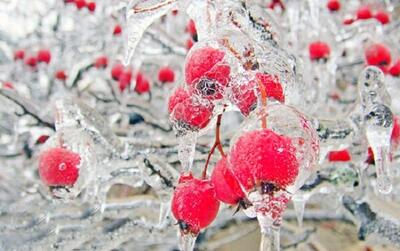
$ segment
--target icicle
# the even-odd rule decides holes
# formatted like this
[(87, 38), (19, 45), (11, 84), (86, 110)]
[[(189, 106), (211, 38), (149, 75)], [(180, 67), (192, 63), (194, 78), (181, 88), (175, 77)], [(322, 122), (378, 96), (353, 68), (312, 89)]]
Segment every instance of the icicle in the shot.
[(183, 172), (187, 172), (191, 170), (193, 163), (194, 156), (195, 152), (195, 147), (197, 139), (197, 134), (188, 132), (187, 134), (178, 138), (179, 143), (178, 148), (178, 157), (181, 163)]
[(303, 225), (303, 218), (304, 214), (305, 206), (307, 200), (305, 195), (301, 194), (295, 194), (292, 199), (296, 216), (298, 223), (299, 227), (302, 227)]
[(280, 226), (278, 225), (273, 224), (272, 220), (270, 218), (259, 212), (257, 215), (257, 218), (260, 226), (261, 232), (261, 234), (260, 251), (279, 251), (280, 249)]
[(196, 243), (197, 236), (193, 236), (192, 234), (187, 234), (183, 235), (179, 232), (178, 234), (180, 235), (179, 244), (181, 251), (191, 251), (194, 249), (195, 241)]

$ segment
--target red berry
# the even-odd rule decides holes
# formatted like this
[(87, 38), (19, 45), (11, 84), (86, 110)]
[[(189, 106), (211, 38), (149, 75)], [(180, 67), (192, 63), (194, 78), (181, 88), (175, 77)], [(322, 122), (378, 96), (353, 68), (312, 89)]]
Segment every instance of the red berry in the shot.
[(31, 67), (35, 67), (37, 64), (37, 58), (32, 56), (30, 56), (25, 59), (25, 64)]
[(86, 4), (85, 0), (76, 0), (74, 1), (77, 8), (79, 10), (85, 7), (86, 5)]
[(176, 10), (172, 10), (172, 15), (174, 16), (178, 15), (178, 10), (174, 9)]
[(22, 50), (16, 50), (14, 53), (14, 60), (23, 60), (25, 55), (25, 51), (21, 49)]
[(170, 96), (169, 100), (168, 109), (170, 114), (172, 114), (173, 119), (177, 121), (185, 124), (192, 127), (201, 129), (207, 126), (210, 121), (212, 114), (213, 107), (211, 104), (208, 106), (194, 102), (188, 92), (182, 88), (177, 88), (174, 93)]
[(46, 142), (48, 140), (49, 136), (47, 135), (42, 135), (36, 140), (36, 144), (42, 144)]
[(259, 183), (272, 185), (276, 188), (284, 189), (289, 185), (293, 184), (299, 172), (299, 164), (296, 157), (296, 149), (292, 144), (290, 138), (279, 135), (269, 129), (263, 129), (245, 133), (239, 137), (232, 149), (230, 157), (230, 161), (234, 174), (243, 187), (247, 190), (253, 190)]
[(113, 35), (120, 35), (122, 32), (122, 27), (118, 24), (116, 24), (113, 31)]
[(81, 159), (79, 155), (75, 153), (63, 148), (58, 147), (56, 148), (52, 148), (42, 152), (39, 161), (39, 174), (42, 182), (48, 186), (71, 186), (75, 183), (78, 178), (79, 174), (79, 166)]
[(40, 49), (37, 55), (37, 58), (39, 62), (43, 62), (47, 64), (49, 64), (51, 60), (51, 55), (50, 51), (46, 49), (42, 49), (41, 51)]
[(373, 17), (371, 16), (373, 16), (369, 6), (361, 6), (357, 11), (357, 15), (356, 13), (357, 19), (365, 20), (363, 19), (369, 19)]
[(121, 63), (118, 63), (114, 65), (111, 70), (111, 75), (114, 80), (118, 80), (120, 76), (123, 72), (125, 68)]
[(347, 18), (343, 20), (343, 24), (345, 25), (349, 25), (353, 23), (355, 20), (352, 18)]
[(330, 48), (328, 44), (324, 42), (320, 41), (318, 41), (311, 43), (309, 46), (309, 55), (311, 60), (315, 60), (326, 59), (329, 57), (330, 53)]
[(7, 81), (3, 82), (3, 83), (2, 87), (8, 89), (14, 89), (14, 85), (10, 82)]
[(90, 12), (94, 12), (96, 8), (96, 3), (94, 2), (89, 2), (89, 4), (88, 2), (86, 6)]
[(367, 47), (365, 51), (365, 57), (368, 65), (372, 65), (380, 67), (382, 69), (383, 66), (388, 66), (391, 62), (391, 57), (390, 50), (383, 44), (379, 43), (375, 43)]
[(400, 75), (400, 58), (396, 63), (392, 65), (389, 71), (390, 74), (395, 77), (399, 77)]
[(369, 164), (375, 164), (374, 155), (371, 147), (368, 147), (368, 154), (366, 162)]
[(216, 198), (222, 202), (233, 205), (238, 203), (242, 199), (246, 196), (245, 195), (240, 186), (238, 182), (228, 167), (227, 159), (225, 157), (218, 161), (218, 162), (214, 168), (211, 177), (211, 181), (214, 186), (216, 194)]
[(338, 11), (340, 9), (341, 5), (339, 0), (329, 0), (327, 4), (327, 8), (331, 11), (334, 12), (334, 11)]
[(178, 221), (182, 234), (189, 234), (197, 235), (201, 229), (205, 228), (212, 223), (212, 221), (216, 218), (219, 208), (219, 202), (215, 196), (215, 191), (213, 186), (209, 180), (202, 180), (194, 178), (186, 179), (183, 182), (179, 183), (174, 192), (171, 204), (171, 209), (174, 216)]
[(60, 70), (56, 72), (55, 75), (56, 79), (64, 81), (67, 79), (67, 75), (66, 74), (63, 70)]
[(128, 70), (123, 71), (119, 76), (118, 82), (119, 84), (119, 88), (122, 93), (126, 88), (130, 86), (131, 81), (132, 77), (132, 71), (128, 69)]
[(140, 72), (139, 72), (136, 77), (135, 93), (136, 91), (138, 94), (142, 94), (147, 93), (150, 91), (150, 84), (148, 79)]
[(197, 32), (195, 24), (193, 20), (191, 19), (190, 19), (186, 27), (187, 32), (189, 32), (189, 33), (192, 37), (196, 37), (197, 36)]
[(264, 87), (267, 95), (267, 97), (276, 99), (281, 102), (284, 102), (284, 98), (283, 91), (282, 87), (278, 80), (270, 75), (261, 73), (256, 73), (256, 80), (248, 82), (247, 84), (241, 85), (237, 85), (232, 88), (233, 101), (238, 107), (243, 115), (247, 116), (257, 105), (257, 97), (254, 91), (255, 86), (259, 92), (258, 85), (258, 81), (260, 81)]
[(158, 80), (163, 83), (174, 82), (175, 78), (175, 74), (173, 70), (171, 68), (167, 67), (162, 67), (159, 71), (158, 76)]
[(351, 160), (351, 156), (349, 151), (346, 149), (342, 150), (336, 151), (330, 151), (328, 155), (328, 158), (330, 162), (346, 162)]
[(272, 9), (276, 9), (274, 8), (278, 6), (283, 10), (285, 10), (285, 7), (283, 3), (282, 4), (282, 0), (271, 0), (273, 1), (269, 4), (268, 8)]
[(194, 44), (192, 39), (188, 39), (186, 42), (186, 49), (189, 50), (192, 48), (193, 44)]
[(378, 20), (380, 23), (384, 25), (390, 22), (390, 18), (389, 14), (383, 11), (378, 11), (374, 16), (374, 18)]
[(108, 58), (105, 56), (101, 56), (95, 59), (95, 64), (93, 65), (97, 68), (106, 68), (108, 64)]
[(225, 88), (229, 83), (230, 68), (229, 65), (223, 63), (223, 59), (225, 55), (223, 51), (209, 47), (204, 47), (194, 51), (189, 57), (185, 66), (185, 79), (192, 91), (200, 93), (203, 96), (209, 99), (221, 99)]

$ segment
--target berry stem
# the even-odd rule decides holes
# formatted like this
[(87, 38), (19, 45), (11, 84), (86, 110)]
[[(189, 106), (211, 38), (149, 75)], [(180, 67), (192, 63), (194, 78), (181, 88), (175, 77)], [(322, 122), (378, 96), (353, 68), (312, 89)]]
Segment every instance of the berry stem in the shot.
[(267, 100), (267, 94), (264, 86), (259, 79), (257, 79), (259, 90), (260, 88), (261, 97), (261, 101), (262, 107), (261, 111), (262, 115), (261, 124), (262, 122), (262, 127), (264, 130), (267, 126), (266, 112)]
[(165, 6), (173, 3), (177, 1), (175, 0), (167, 0), (167, 1), (156, 4), (152, 6), (141, 8), (137, 8), (135, 5), (132, 9), (134, 12), (135, 13), (149, 12), (152, 11), (159, 9)]
[(221, 155), (221, 156), (226, 157), (226, 154), (224, 153), (220, 138), (220, 129), (222, 118), (223, 113), (225, 112), (225, 107), (227, 106), (224, 106), (222, 113), (218, 115), (216, 124), (216, 128), (215, 141), (212, 147), (211, 148), (206, 161), (205, 166), (202, 173), (202, 179), (205, 179), (207, 174), (207, 170), (211, 157), (213, 154), (216, 148), (217, 148)]

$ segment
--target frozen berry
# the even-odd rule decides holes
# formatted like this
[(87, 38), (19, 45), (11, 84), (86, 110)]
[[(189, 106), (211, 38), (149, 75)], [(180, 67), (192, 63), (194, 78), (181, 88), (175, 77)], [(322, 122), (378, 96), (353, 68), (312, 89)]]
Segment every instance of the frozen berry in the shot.
[(79, 174), (79, 166), (81, 159), (79, 155), (66, 149), (59, 147), (55, 148), (52, 148), (42, 152), (39, 161), (39, 174), (42, 182), (48, 186), (71, 186), (75, 183), (78, 178)]
[(227, 160), (225, 157), (219, 160), (213, 170), (211, 177), (211, 181), (214, 186), (216, 194), (217, 199), (225, 203), (234, 205), (240, 202), (245, 196), (245, 195), (236, 179), (228, 166)]
[(327, 7), (330, 11), (335, 12), (333, 11), (338, 11), (340, 9), (341, 5), (339, 0), (329, 0), (327, 3)]
[(46, 49), (43, 49), (38, 51), (37, 58), (38, 62), (43, 62), (47, 64), (49, 64), (51, 60), (51, 55), (50, 51)]
[(114, 65), (111, 70), (111, 75), (114, 80), (118, 80), (120, 76), (123, 72), (125, 68), (121, 63), (118, 63)]
[(127, 88), (130, 86), (132, 77), (132, 71), (129, 69), (124, 71), (119, 75), (118, 82), (120, 91), (122, 92)]
[(35, 67), (37, 64), (37, 58), (32, 56), (30, 56), (25, 59), (25, 64), (31, 67)]
[(277, 134), (269, 129), (264, 129), (247, 132), (240, 136), (232, 148), (230, 156), (230, 162), (233, 171), (237, 179), (246, 190), (252, 190), (261, 184), (263, 192), (271, 192), (277, 189), (283, 189), (294, 183), (299, 171), (299, 164), (296, 157), (296, 150), (292, 143), (290, 138)]
[(365, 57), (368, 65), (372, 65), (380, 67), (385, 66), (383, 67), (388, 66), (391, 62), (391, 57), (390, 50), (383, 44), (379, 43), (375, 43), (367, 47), (365, 51)]
[(347, 18), (343, 20), (343, 24), (345, 25), (349, 25), (353, 23), (355, 20), (352, 18)]
[(374, 16), (374, 18), (378, 20), (380, 23), (384, 25), (390, 22), (390, 17), (388, 13), (383, 11), (378, 11)]
[(172, 15), (174, 16), (178, 15), (178, 11), (179, 10), (175, 9), (173, 10), (172, 11)]
[(206, 105), (200, 103), (194, 102), (192, 98), (187, 91), (182, 88), (177, 88), (174, 93), (170, 96), (169, 100), (168, 109), (174, 121), (181, 123), (190, 127), (193, 129), (201, 129), (207, 126), (211, 119), (212, 115), (213, 108), (212, 104)]
[(63, 70), (60, 70), (55, 73), (55, 78), (59, 80), (65, 81), (67, 79), (67, 75), (66, 74)]
[(142, 74), (144, 73), (139, 72), (136, 77), (135, 93), (136, 91), (138, 94), (142, 94), (147, 93), (150, 91), (150, 83), (148, 79)]
[(174, 82), (175, 78), (175, 74), (173, 70), (169, 67), (162, 67), (159, 71), (158, 76), (158, 80), (163, 83), (169, 83)]
[(399, 77), (400, 75), (400, 59), (398, 59), (396, 63), (392, 65), (390, 69), (389, 68), (389, 72), (392, 76), (396, 77)]
[(328, 154), (328, 158), (330, 162), (346, 162), (351, 160), (351, 156), (349, 151), (346, 149), (342, 150), (336, 151), (330, 151)]
[(256, 107), (257, 103), (257, 97), (254, 91), (255, 87), (259, 92), (258, 85), (258, 81), (262, 84), (266, 91), (267, 97), (272, 98), (281, 102), (284, 102), (284, 98), (283, 91), (282, 87), (277, 78), (268, 74), (258, 73), (257, 72), (255, 81), (251, 81), (246, 84), (240, 85), (235, 85), (232, 89), (233, 103), (237, 105), (242, 114), (246, 116)]
[(357, 15), (356, 13), (357, 19), (363, 20), (372, 18), (373, 15), (372, 14), (371, 10), (369, 6), (361, 6), (357, 11)]
[(93, 65), (97, 68), (106, 68), (108, 64), (108, 58), (105, 56), (101, 56), (95, 59), (95, 64)]
[(201, 229), (205, 228), (212, 223), (212, 222), (217, 216), (219, 208), (219, 202), (215, 196), (215, 191), (213, 186), (209, 180), (202, 180), (191, 177), (182, 180), (177, 186), (174, 192), (171, 204), (171, 210), (178, 223), (182, 234), (188, 234), (197, 235)]
[(79, 10), (85, 7), (86, 5), (86, 4), (85, 0), (75, 0), (74, 2), (77, 9)]
[(118, 24), (116, 24), (113, 31), (113, 35), (120, 35), (122, 32), (122, 27)]
[(317, 60), (326, 59), (329, 57), (330, 53), (330, 48), (328, 44), (324, 42), (320, 41), (315, 41), (317, 42), (314, 42), (309, 45), (309, 55), (311, 60)]
[(229, 84), (230, 78), (230, 66), (223, 62), (225, 54), (223, 51), (209, 47), (204, 47), (194, 51), (189, 57), (185, 66), (185, 79), (192, 91), (201, 95), (209, 99), (222, 99), (225, 87)]
[(21, 49), (22, 50), (16, 50), (14, 53), (14, 60), (23, 60), (25, 55), (25, 51)]
[(94, 12), (96, 8), (96, 3), (94, 2), (89, 2), (89, 4), (88, 2), (86, 6), (87, 8), (90, 12)]

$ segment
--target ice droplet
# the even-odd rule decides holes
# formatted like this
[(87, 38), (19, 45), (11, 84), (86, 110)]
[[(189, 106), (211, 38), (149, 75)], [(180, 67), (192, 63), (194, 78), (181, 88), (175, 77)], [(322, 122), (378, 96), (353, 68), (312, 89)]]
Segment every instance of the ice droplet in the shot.
[(179, 143), (178, 148), (178, 157), (181, 163), (183, 172), (187, 172), (191, 170), (193, 162), (195, 150), (196, 140), (197, 142), (197, 135), (194, 133), (190, 133), (190, 132), (185, 135), (178, 138)]
[(197, 238), (197, 236), (194, 236), (190, 234), (182, 235), (181, 233), (177, 233), (180, 235), (179, 244), (181, 251), (192, 251), (194, 248), (195, 243)]
[(128, 31), (126, 48), (125, 55), (123, 63), (126, 67), (129, 64), (137, 46), (146, 29), (157, 19), (166, 14), (173, 7), (176, 0), (159, 0), (155, 1), (137, 0), (133, 0), (128, 4), (127, 9), (126, 15)]
[(280, 251), (280, 226), (278, 225), (274, 225), (271, 219), (261, 213), (257, 213), (257, 218), (260, 226), (261, 232), (261, 234), (260, 251)]

